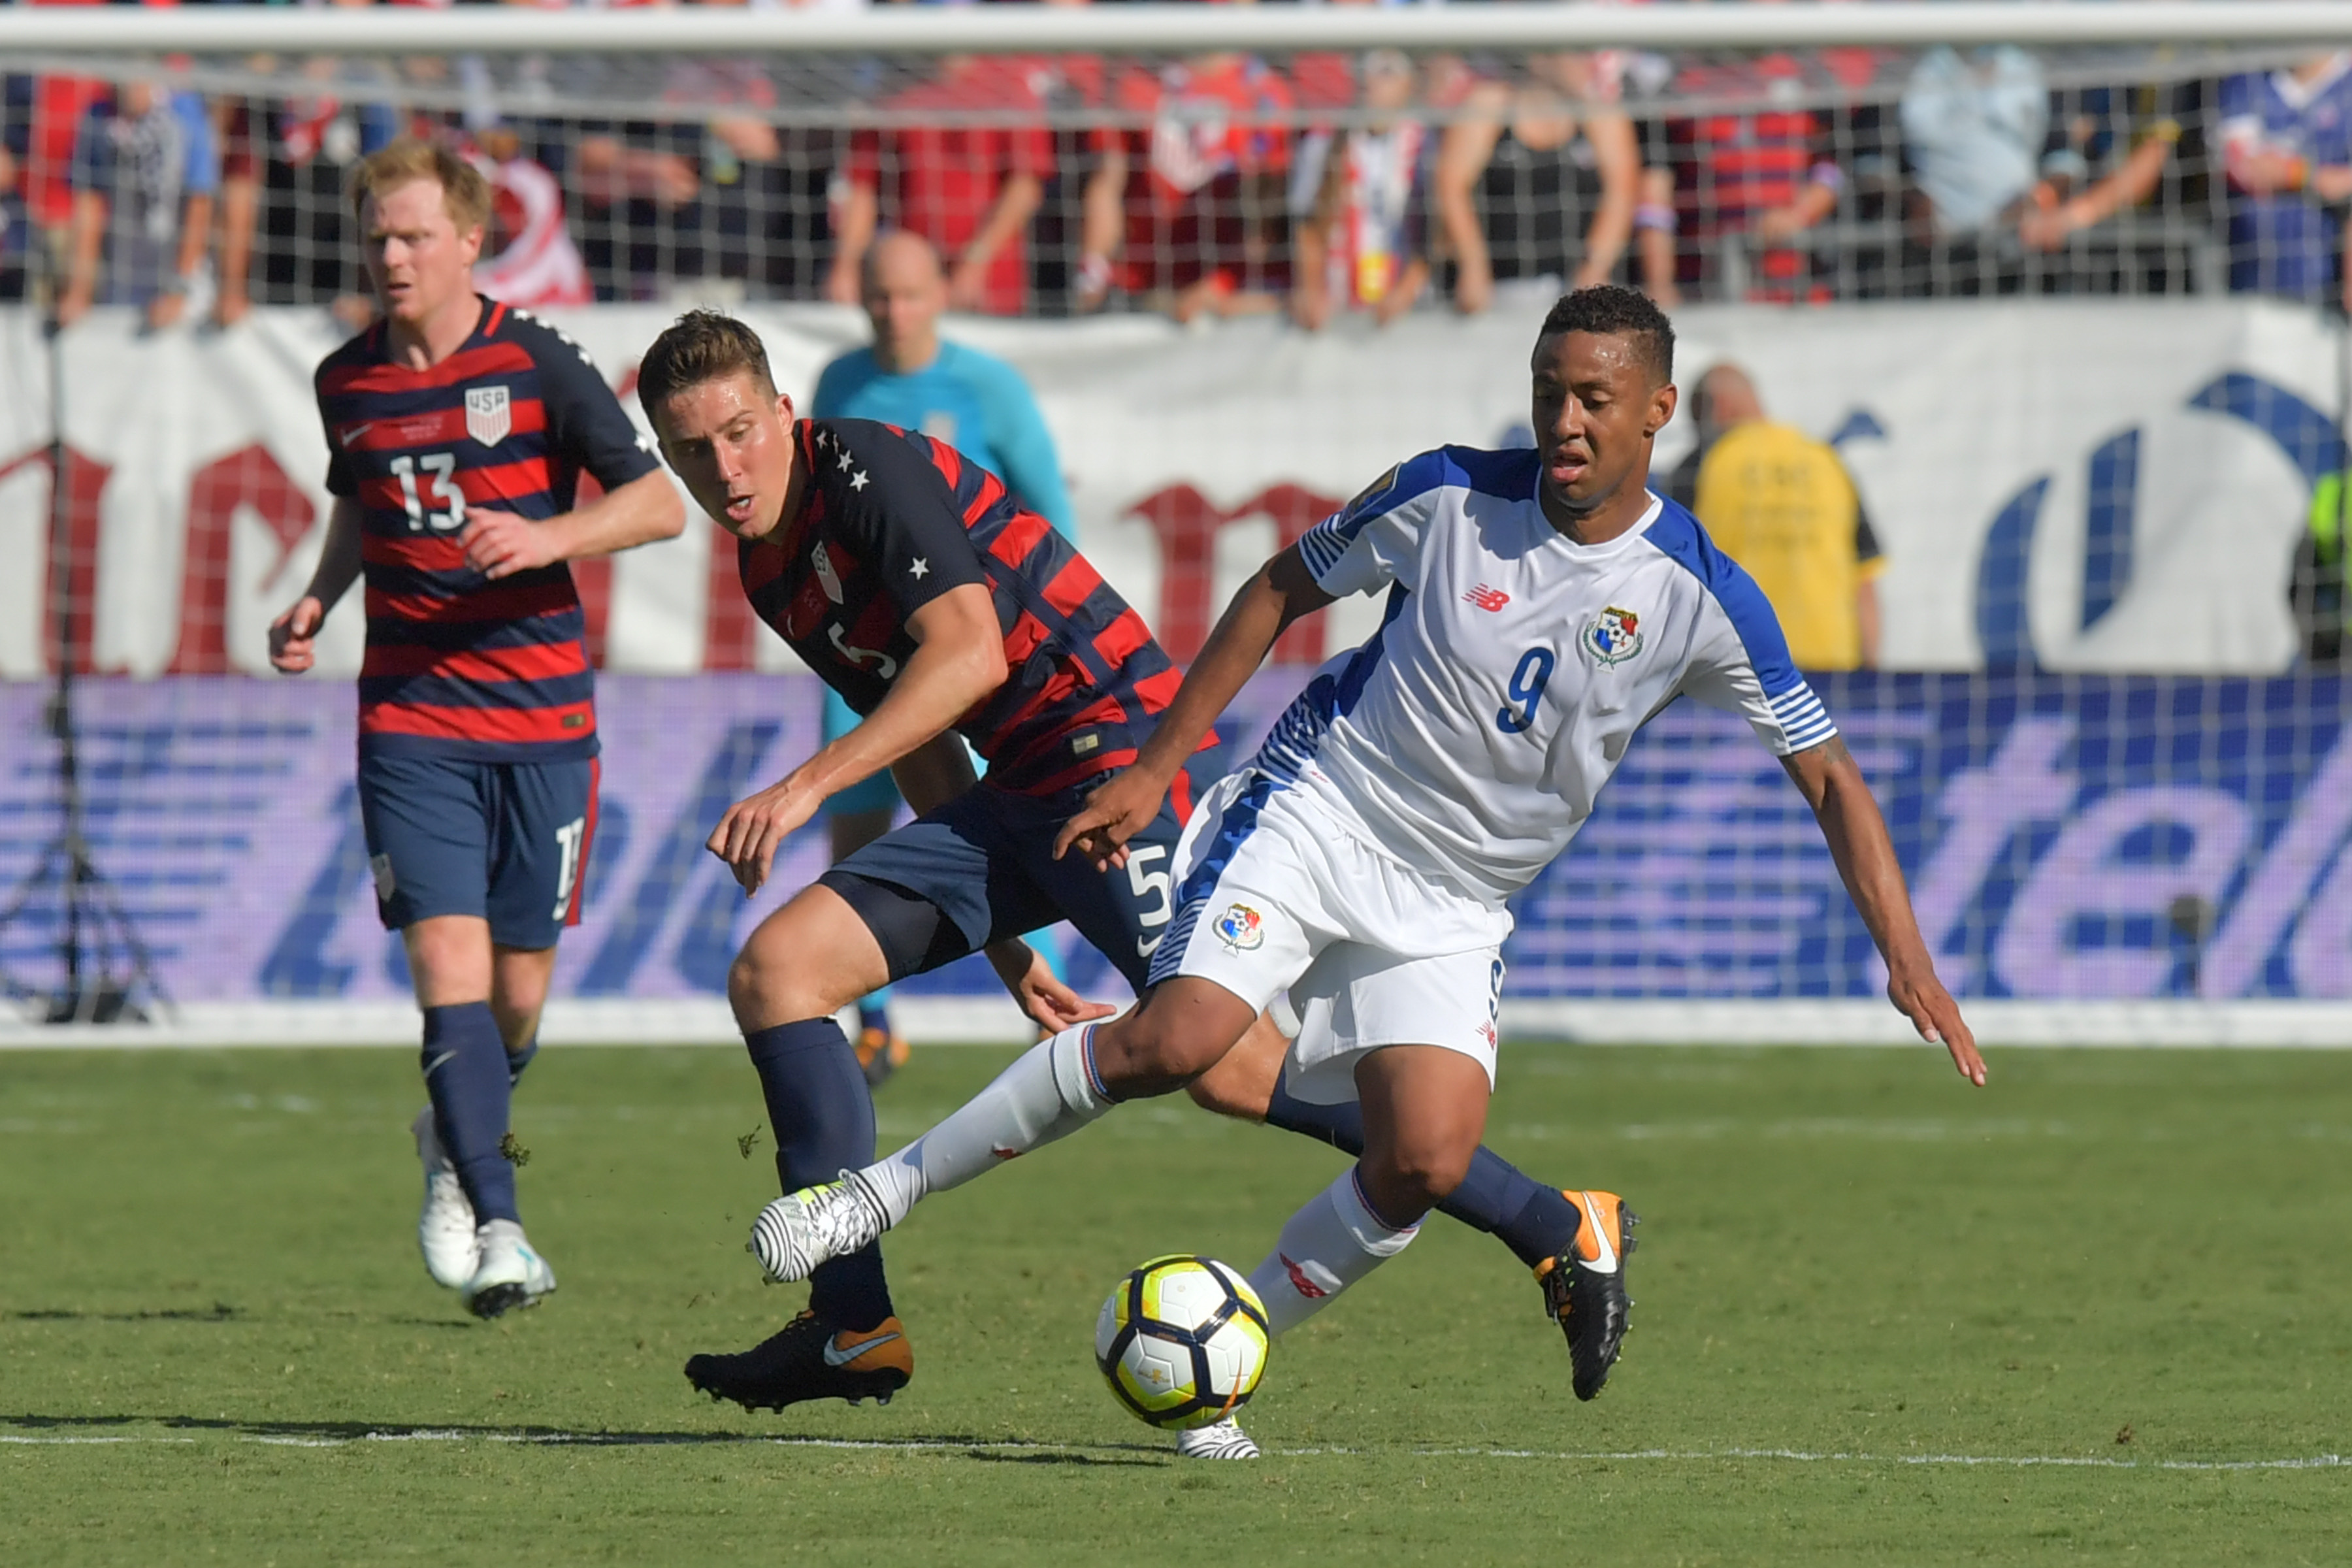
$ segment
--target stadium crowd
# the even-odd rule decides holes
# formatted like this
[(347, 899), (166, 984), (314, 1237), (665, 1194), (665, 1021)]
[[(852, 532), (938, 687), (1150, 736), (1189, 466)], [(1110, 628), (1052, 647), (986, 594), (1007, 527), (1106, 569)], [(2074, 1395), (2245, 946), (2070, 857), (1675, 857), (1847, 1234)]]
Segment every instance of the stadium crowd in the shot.
[[(900, 227), (928, 237), (946, 258), (954, 308), (1003, 314), (1156, 309), (1181, 317), (1286, 311), (1309, 330), (1352, 310), (1383, 322), (1413, 307), (1484, 311), (1514, 279), (1633, 282), (1657, 297), (1785, 301), (2025, 292), (2172, 293), (2239, 289), (2316, 300), (2352, 292), (2340, 258), (2352, 181), (2352, 52), (2236, 76), (2082, 86), (2019, 47), (1904, 56), (1865, 49), (1679, 58), (1615, 51), (1516, 58), (1213, 54), (1147, 65), (1087, 58), (951, 57), (922, 81), (877, 89), (863, 130), (775, 117), (792, 89), (761, 57), (663, 65), (656, 117), (594, 119), (598, 92), (540, 61), (539, 102), (467, 57), (277, 66), (317, 90), (268, 100), (196, 92), (165, 61), (123, 81), (15, 74), (0, 80), (0, 297), (21, 298), (50, 274), (67, 320), (102, 301), (140, 306), (157, 328), (185, 319), (233, 322), (256, 303), (356, 300), (340, 184), (356, 158), (407, 132), (447, 139), (492, 175), (499, 205), (485, 284), (517, 303), (688, 298), (856, 298), (860, 258), (879, 231)], [(404, 87), (446, 106), (427, 110), (402, 106)]]

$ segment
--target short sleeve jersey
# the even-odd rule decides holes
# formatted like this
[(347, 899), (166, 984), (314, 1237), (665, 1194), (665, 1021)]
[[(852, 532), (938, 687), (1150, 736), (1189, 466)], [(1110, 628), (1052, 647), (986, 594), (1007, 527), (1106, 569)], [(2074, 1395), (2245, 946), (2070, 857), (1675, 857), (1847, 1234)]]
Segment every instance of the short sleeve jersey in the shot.
[(387, 359), (382, 323), (349, 341), (319, 366), (315, 386), (331, 452), (328, 489), (360, 504), (368, 637), (360, 684), (361, 748), (504, 762), (562, 762), (596, 754), (596, 729), (582, 610), (568, 566), (561, 563), (490, 581), (467, 564), (459, 538), (470, 509), (493, 509), (537, 520), (571, 510), (583, 473), (609, 490), (655, 471), (657, 464), (583, 349), (529, 313), (485, 300), (479, 325), (457, 353), (422, 371)]
[(1580, 546), (1551, 526), (1537, 500), (1538, 455), (1446, 447), (1413, 458), (1302, 538), (1298, 549), (1316, 580), (1335, 596), (1386, 589), (1383, 626), (1364, 646), (1330, 662), (1272, 730), (1255, 764), (1327, 809), (1343, 826), (1415, 869), (1499, 907), (1566, 848), (1640, 727), (1681, 694), (1742, 715), (1776, 755), (1820, 745), (1836, 733), (1828, 714), (1793, 666), (1769, 602), (1683, 508), (1654, 497), (1643, 523), (1604, 545)]
[(871, 713), (917, 651), (908, 618), (950, 590), (973, 584), (989, 589), (1003, 635), (1007, 679), (953, 726), (989, 763), (988, 784), (1022, 794), (1048, 795), (1129, 763), (1176, 691), (1181, 676), (1130, 606), (1043, 516), (1021, 507), (995, 476), (946, 444), (895, 426), (855, 418), (800, 421), (792, 434), (811, 477), (803, 510), (775, 536), (739, 541), (740, 579), (753, 608), (858, 715)]

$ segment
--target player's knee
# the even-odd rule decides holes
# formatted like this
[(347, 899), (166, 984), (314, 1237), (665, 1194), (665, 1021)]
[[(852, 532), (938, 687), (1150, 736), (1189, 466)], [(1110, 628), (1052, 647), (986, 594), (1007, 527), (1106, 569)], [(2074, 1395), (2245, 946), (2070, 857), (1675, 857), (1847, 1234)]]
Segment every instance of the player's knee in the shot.
[(1107, 1082), (1124, 1098), (1161, 1094), (1181, 1088), (1191, 1089), (1224, 1055), (1221, 1043), (1203, 1040), (1197, 1033), (1173, 1027), (1147, 1010), (1130, 1014), (1096, 1034), (1094, 1041), (1096, 1066)]
[(1386, 1165), (1384, 1186), (1391, 1194), (1424, 1212), (1450, 1195), (1465, 1179), (1476, 1145), (1442, 1138), (1407, 1138), (1388, 1152), (1382, 1163)]
[(1248, 1086), (1237, 1083), (1229, 1076), (1213, 1069), (1194, 1079), (1186, 1087), (1186, 1092), (1192, 1101), (1201, 1108), (1220, 1115), (1252, 1121), (1264, 1121), (1267, 1107), (1266, 1096), (1248, 1093)]

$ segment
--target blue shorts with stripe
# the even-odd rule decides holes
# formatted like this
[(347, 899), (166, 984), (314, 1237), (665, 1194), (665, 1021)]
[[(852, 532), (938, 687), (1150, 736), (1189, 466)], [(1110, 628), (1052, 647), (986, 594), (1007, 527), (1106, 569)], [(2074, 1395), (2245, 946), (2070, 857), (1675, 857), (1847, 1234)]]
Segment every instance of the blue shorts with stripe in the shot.
[(932, 970), (1002, 940), (1066, 920), (1140, 993), (1146, 985), (1149, 965), (1174, 911), (1170, 872), (1192, 798), (1190, 774), (1181, 774), (1156, 818), (1130, 841), (1128, 865), (1102, 873), (1075, 850), (1058, 861), (1051, 854), (1057, 833), (1107, 774), (1046, 797), (1018, 795), (981, 783), (945, 805), (868, 844), (819, 878), (855, 908), (882, 946), (893, 982)]
[(496, 763), (394, 752), (362, 755), (358, 775), (359, 802), (381, 918), (387, 929), (401, 930), (423, 919), (464, 914), (488, 919), (494, 943), (523, 949), (552, 948), (562, 927), (578, 923), (595, 825), (598, 762), (593, 759), (541, 763)]

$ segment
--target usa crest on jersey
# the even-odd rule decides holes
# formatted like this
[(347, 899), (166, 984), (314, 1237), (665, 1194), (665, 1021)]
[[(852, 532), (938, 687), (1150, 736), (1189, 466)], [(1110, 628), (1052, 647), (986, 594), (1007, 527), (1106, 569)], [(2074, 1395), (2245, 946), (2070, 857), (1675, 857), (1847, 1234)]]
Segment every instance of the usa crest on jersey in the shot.
[(477, 442), (487, 447), (497, 446), (511, 432), (511, 405), (509, 387), (505, 384), (492, 386), (467, 388), (464, 394), (467, 433)]

